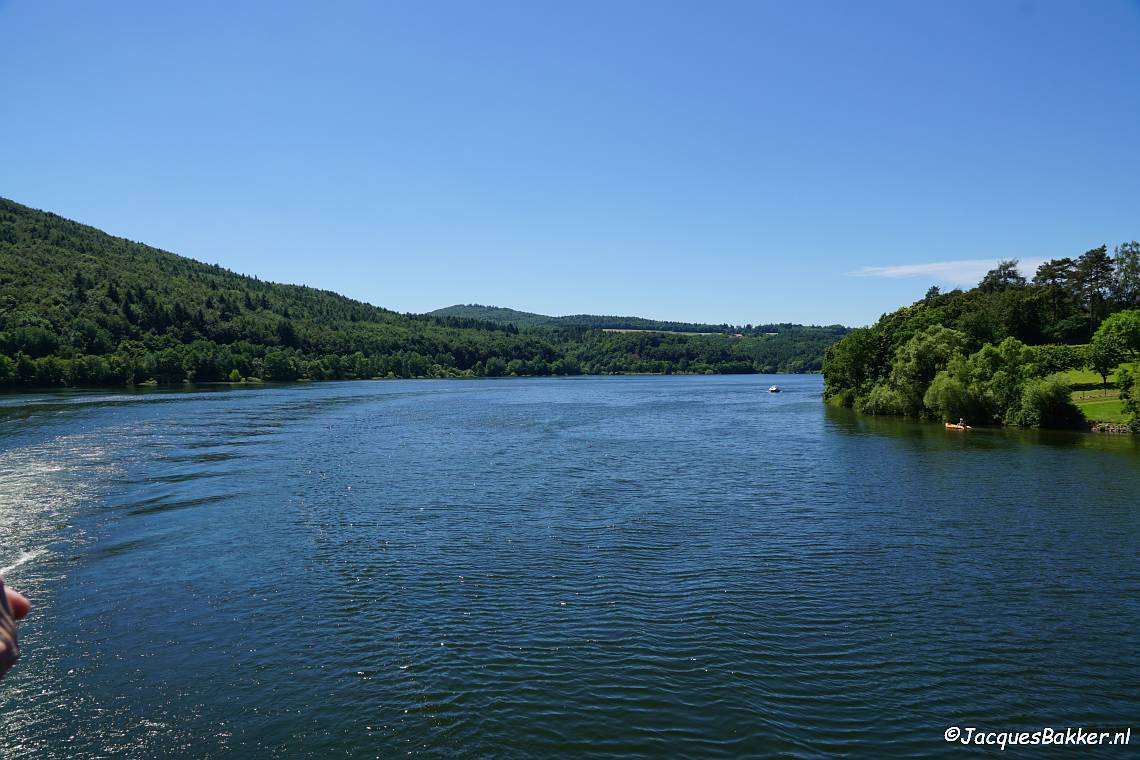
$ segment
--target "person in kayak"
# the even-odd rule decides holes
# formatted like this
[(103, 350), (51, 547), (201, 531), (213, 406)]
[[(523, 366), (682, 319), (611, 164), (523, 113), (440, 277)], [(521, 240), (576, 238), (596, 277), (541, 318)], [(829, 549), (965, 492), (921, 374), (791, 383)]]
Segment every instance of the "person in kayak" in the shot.
[(960, 417), (957, 424), (963, 429), (967, 426), (966, 425), (964, 418)]
[(6, 587), (0, 579), (0, 678), (2, 678), (15, 663), (19, 655), (16, 621), (25, 617), (30, 609), (30, 605), (27, 599), (19, 593)]

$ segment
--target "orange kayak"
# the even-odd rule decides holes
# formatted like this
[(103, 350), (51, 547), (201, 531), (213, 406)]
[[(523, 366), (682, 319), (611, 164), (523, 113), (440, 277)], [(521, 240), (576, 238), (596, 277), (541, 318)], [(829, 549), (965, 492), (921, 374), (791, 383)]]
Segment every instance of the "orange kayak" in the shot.
[(963, 425), (955, 423), (945, 423), (945, 429), (968, 430), (972, 429), (972, 427), (968, 425)]

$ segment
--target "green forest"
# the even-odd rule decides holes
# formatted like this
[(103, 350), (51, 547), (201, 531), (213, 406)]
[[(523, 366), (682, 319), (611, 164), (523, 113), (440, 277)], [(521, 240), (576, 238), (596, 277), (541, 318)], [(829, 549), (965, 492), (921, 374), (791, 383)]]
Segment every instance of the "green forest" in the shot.
[(266, 282), (117, 237), (52, 214), (0, 198), (0, 385), (21, 387), (110, 386), (188, 383), (443, 377), (476, 377), (643, 373), (754, 373), (820, 371), (825, 349), (848, 331), (842, 327), (781, 326), (770, 335), (741, 329), (707, 330), (714, 335), (690, 335), (676, 331), (608, 332), (591, 323), (517, 324), (462, 314), (401, 314), (314, 288)]
[(654, 320), (639, 317), (580, 314), (556, 317), (502, 307), (468, 304), (451, 306), (428, 313), (437, 316), (464, 318), (515, 326), (520, 328), (553, 327), (579, 327), (608, 330), (642, 330), (664, 332), (750, 336), (768, 336), (789, 332), (821, 330), (837, 337), (846, 333), (847, 329), (838, 325), (821, 328), (808, 328), (788, 323), (753, 325), (712, 324)]
[(1078, 256), (1045, 261), (1030, 280), (1019, 272), (1017, 259), (1001, 262), (974, 289), (943, 292), (933, 286), (919, 302), (882, 316), (874, 326), (852, 331), (828, 349), (824, 359), (825, 397), (829, 402), (867, 413), (982, 424), (1000, 424), (1030, 427), (1079, 428), (1089, 423), (1074, 392), (1074, 380), (1090, 374), (1096, 379), (1134, 432), (1140, 428), (1135, 362), (1140, 359), (1140, 242), (1118, 244), (1112, 253), (1103, 245)]

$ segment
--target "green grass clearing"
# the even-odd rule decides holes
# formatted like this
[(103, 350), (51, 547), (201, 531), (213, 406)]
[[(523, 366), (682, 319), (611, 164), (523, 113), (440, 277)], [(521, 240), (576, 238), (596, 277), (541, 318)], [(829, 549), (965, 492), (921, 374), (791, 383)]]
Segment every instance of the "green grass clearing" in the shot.
[(1098, 398), (1094, 397), (1086, 400), (1076, 400), (1075, 403), (1084, 414), (1088, 420), (1096, 422), (1125, 423), (1126, 419), (1122, 408), (1123, 402), (1118, 398)]
[[(1103, 388), (1103, 382), (1101, 376), (1091, 369), (1073, 369), (1060, 374), (1073, 390), (1099, 390)], [(1115, 383), (1115, 371), (1109, 375), (1108, 380), (1109, 388), (1114, 387)]]
[[(1094, 370), (1084, 369), (1064, 372), (1062, 376), (1073, 390), (1072, 396), (1075, 404), (1079, 407), (1089, 421), (1098, 422), (1122, 423), (1126, 421), (1126, 416), (1123, 412), (1118, 390), (1115, 384), (1116, 372), (1109, 375), (1107, 389), (1103, 386), (1102, 378)], [(1134, 363), (1133, 368), (1140, 371), (1140, 363)]]
[[(1103, 382), (1101, 376), (1092, 369), (1073, 369), (1060, 374), (1073, 390), (1098, 390), (1103, 388)], [(1116, 370), (1108, 375), (1108, 384), (1110, 388), (1115, 388)], [(1132, 365), (1133, 371), (1140, 371), (1140, 361)]]

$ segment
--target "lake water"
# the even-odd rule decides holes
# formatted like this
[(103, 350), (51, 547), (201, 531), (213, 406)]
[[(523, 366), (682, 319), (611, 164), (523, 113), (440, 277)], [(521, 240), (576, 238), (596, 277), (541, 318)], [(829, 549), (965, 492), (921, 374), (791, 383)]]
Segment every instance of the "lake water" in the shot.
[(26, 558), (7, 578), (36, 604), (23, 628), (24, 660), (0, 685), (0, 756), (7, 758), (160, 757), (180, 753), (216, 757), (513, 757), (818, 755), (962, 756), (942, 738), (950, 725), (1006, 730), (1077, 727), (1133, 728), (1132, 745), (1140, 744), (1140, 450), (1132, 439), (995, 430), (954, 433), (932, 425), (862, 418), (821, 404), (821, 378), (739, 376), (361, 382), (185, 392), (87, 393), (0, 397), (0, 566)]

